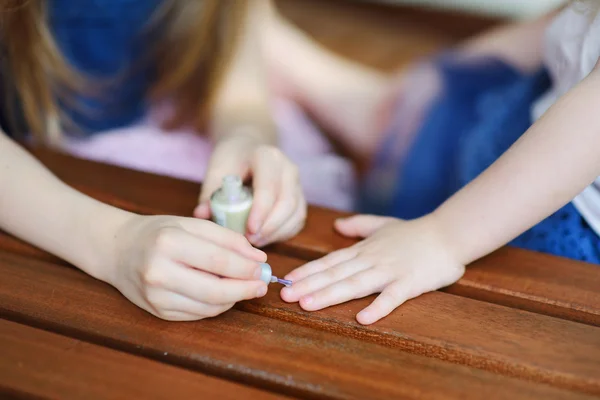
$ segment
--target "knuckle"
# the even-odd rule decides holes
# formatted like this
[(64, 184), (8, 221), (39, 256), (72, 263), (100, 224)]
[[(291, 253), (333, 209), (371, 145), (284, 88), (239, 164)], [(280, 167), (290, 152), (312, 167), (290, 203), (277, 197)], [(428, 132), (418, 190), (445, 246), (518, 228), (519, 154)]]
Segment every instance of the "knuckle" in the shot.
[(166, 278), (164, 273), (163, 273), (162, 269), (155, 267), (149, 267), (143, 272), (142, 277), (142, 282), (146, 285), (150, 287), (157, 287), (162, 286), (165, 282)]
[(232, 237), (231, 242), (235, 248), (240, 249), (241, 249), (252, 246), (248, 240), (245, 236), (241, 235), (234, 235), (236, 236)]
[(161, 314), (166, 307), (166, 305), (164, 300), (164, 296), (163, 296), (155, 291), (149, 291), (146, 296), (148, 303), (150, 303), (157, 313)]
[(400, 301), (400, 294), (398, 291), (394, 290), (388, 290), (383, 292), (380, 296), (382, 301), (387, 305), (391, 305), (393, 306), (397, 305)]
[(205, 302), (209, 303), (210, 304), (218, 304), (222, 302), (226, 294), (222, 287), (217, 286), (212, 288), (205, 293)]
[(358, 273), (347, 278), (346, 279), (346, 284), (353, 288), (356, 288), (362, 286), (364, 282), (362, 280), (358, 275)]
[(176, 235), (173, 229), (169, 228), (161, 228), (157, 233), (154, 241), (155, 247), (158, 251), (165, 251), (170, 249), (174, 246), (176, 239), (175, 237)]
[(329, 281), (338, 281), (342, 278), (343, 274), (343, 270), (342, 270), (338, 268), (330, 268), (325, 271), (325, 275)]
[(283, 155), (283, 154), (280, 149), (275, 146), (261, 146), (258, 151), (257, 153), (261, 156), (271, 158), (276, 160), (280, 159)]
[(224, 251), (212, 251), (208, 258), (211, 267), (218, 269), (220, 271), (226, 268), (226, 267), (228, 263), (228, 254), (223, 252)]

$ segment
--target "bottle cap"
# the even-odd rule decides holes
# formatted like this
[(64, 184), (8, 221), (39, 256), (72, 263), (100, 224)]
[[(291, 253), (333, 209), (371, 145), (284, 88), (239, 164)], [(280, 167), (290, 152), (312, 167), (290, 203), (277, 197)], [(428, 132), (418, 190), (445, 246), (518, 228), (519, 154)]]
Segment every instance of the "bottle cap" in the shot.
[(267, 263), (262, 263), (261, 266), (262, 271), (260, 279), (264, 282), (268, 284), (271, 283), (272, 271), (271, 266)]
[(242, 187), (242, 181), (240, 177), (235, 175), (228, 175), (223, 178), (222, 183), (222, 189), (224, 193), (227, 197), (237, 196), (240, 192)]
[(272, 275), (272, 269), (270, 265), (266, 263), (262, 263), (261, 266), (262, 271), (260, 279), (261, 280), (268, 284), (277, 282), (287, 287), (289, 287), (292, 285), (292, 281), (287, 280), (278, 278), (278, 277)]

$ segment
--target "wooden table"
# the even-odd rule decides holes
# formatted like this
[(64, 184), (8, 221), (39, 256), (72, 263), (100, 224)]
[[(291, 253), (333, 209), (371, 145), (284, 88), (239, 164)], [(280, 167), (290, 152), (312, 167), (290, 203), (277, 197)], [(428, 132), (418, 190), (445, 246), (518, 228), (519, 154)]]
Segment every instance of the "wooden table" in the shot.
[[(0, 232), (0, 397), (99, 399), (103, 398), (146, 399), (162, 398), (237, 399), (303, 398), (318, 399), (559, 399), (600, 398), (600, 267), (514, 249), (503, 249), (469, 267), (465, 277), (452, 287), (411, 300), (382, 321), (367, 327), (356, 324), (354, 316), (372, 297), (311, 313), (281, 301), (275, 286), (265, 298), (239, 304), (221, 317), (197, 322), (177, 323), (159, 320), (126, 301), (117, 291), (56, 259)], [(138, 213), (190, 215), (199, 189), (195, 184), (70, 158), (49, 152), (35, 152), (39, 158), (68, 183), (98, 199)], [(353, 243), (333, 233), (332, 222), (338, 213), (312, 207), (306, 228), (296, 239), (268, 248), (269, 262), (280, 276), (306, 261)]]

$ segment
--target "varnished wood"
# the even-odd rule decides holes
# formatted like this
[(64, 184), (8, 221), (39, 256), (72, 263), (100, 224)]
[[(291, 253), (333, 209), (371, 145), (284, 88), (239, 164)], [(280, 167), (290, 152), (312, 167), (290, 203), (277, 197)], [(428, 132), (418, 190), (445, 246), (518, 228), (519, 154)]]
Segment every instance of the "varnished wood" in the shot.
[(195, 398), (233, 400), (242, 399), (282, 399), (286, 397), (169, 365), (30, 327), (5, 320), (0, 319), (0, 397), (4, 399), (11, 397), (46, 399), (121, 399), (125, 400), (138, 399), (190, 399)]
[[(450, 293), (588, 324), (600, 326), (600, 270), (598, 266), (511, 248), (505, 248), (469, 266), (465, 275), (458, 283), (447, 289)], [(189, 216), (194, 206), (199, 189), (198, 184), (119, 168), (77, 159), (45, 151), (38, 150), (33, 153), (68, 183), (101, 200), (142, 214), (169, 214)], [(297, 236), (286, 242), (271, 247), (270, 251), (308, 260), (317, 258), (357, 242), (342, 237), (333, 230), (333, 221), (346, 214), (311, 206), (308, 216), (306, 228)], [(0, 235), (0, 249), (9, 247)], [(16, 249), (14, 242), (9, 248)]]
[(137, 308), (111, 288), (75, 270), (5, 253), (0, 253), (0, 317), (35, 326), (73, 337), (228, 379), (287, 394), (308, 398), (351, 399), (438, 399), (446, 398), (467, 399), (525, 399), (586, 398), (583, 394), (565, 391), (429, 358), (324, 331), (244, 312), (233, 310), (213, 319), (189, 323), (173, 323), (160, 320)]
[[(367, 328), (357, 324), (353, 316), (373, 298), (362, 299), (311, 314), (280, 300), (275, 286), (265, 298), (236, 305), (236, 309), (214, 319), (190, 323), (171, 323), (159, 320), (132, 305), (115, 290), (95, 280), (53, 257), (0, 232), (0, 348), (4, 349), (0, 357), (0, 393), (32, 398), (98, 398), (159, 398), (164, 392), (168, 397), (231, 398), (258, 398), (283, 395), (320, 399), (584, 399), (599, 394), (600, 282), (598, 267), (514, 249), (505, 248), (471, 266), (463, 279), (443, 292), (432, 293), (409, 302), (380, 322)], [(389, 72), (494, 24), (497, 20), (403, 8), (398, 9), (330, 0), (277, 0), (282, 12), (321, 43), (340, 54)], [(83, 161), (43, 151), (34, 153), (70, 184), (96, 198), (122, 208), (143, 214), (191, 215), (200, 188), (195, 184)], [(269, 260), (279, 275), (300, 264), (356, 242), (335, 234), (331, 223), (343, 214), (312, 207), (306, 230), (288, 242), (269, 247)]]
[[(267, 316), (319, 328), (339, 334), (377, 343), (411, 352), (484, 369), (499, 373), (584, 391), (600, 395), (600, 328), (590, 326), (474, 300), (441, 292), (430, 293), (408, 302), (384, 319), (371, 326), (361, 326), (355, 320), (355, 315), (373, 300), (373, 296), (315, 312), (305, 312), (295, 304), (283, 304), (277, 293), (272, 291), (264, 298), (244, 303), (243, 308)], [(269, 261), (277, 275), (283, 275), (295, 268), (301, 261), (269, 253)]]

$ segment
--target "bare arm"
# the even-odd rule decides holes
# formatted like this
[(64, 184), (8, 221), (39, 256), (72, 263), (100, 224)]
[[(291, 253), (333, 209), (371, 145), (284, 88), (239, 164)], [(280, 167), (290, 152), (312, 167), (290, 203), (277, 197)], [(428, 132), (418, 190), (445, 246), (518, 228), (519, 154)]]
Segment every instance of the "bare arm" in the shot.
[(537, 122), (496, 162), (476, 179), (447, 201), (432, 215), (460, 261), (467, 264), (493, 251), (508, 242), (570, 201), (600, 174), (600, 114), (596, 111), (600, 100), (600, 72), (597, 67), (588, 77), (564, 96)]
[(496, 27), (482, 33), (460, 44), (458, 50), (473, 54), (497, 56), (517, 68), (524, 72), (531, 72), (541, 67), (543, 60), (543, 44), (546, 29), (553, 19), (560, 11), (560, 9), (551, 12), (536, 19), (528, 21), (521, 21)]
[(271, 0), (249, 0), (247, 14), (238, 46), (218, 96), (213, 116), (212, 130), (213, 138), (218, 141), (240, 132), (244, 135), (250, 136), (266, 144), (275, 144), (277, 136), (270, 109), (268, 87), (262, 45), (262, 37)]
[(0, 131), (0, 228), (68, 261), (96, 278), (106, 280), (107, 268), (115, 264), (110, 249), (114, 248), (114, 234), (118, 229), (132, 214), (98, 202), (72, 189), (53, 176), (48, 170)]

